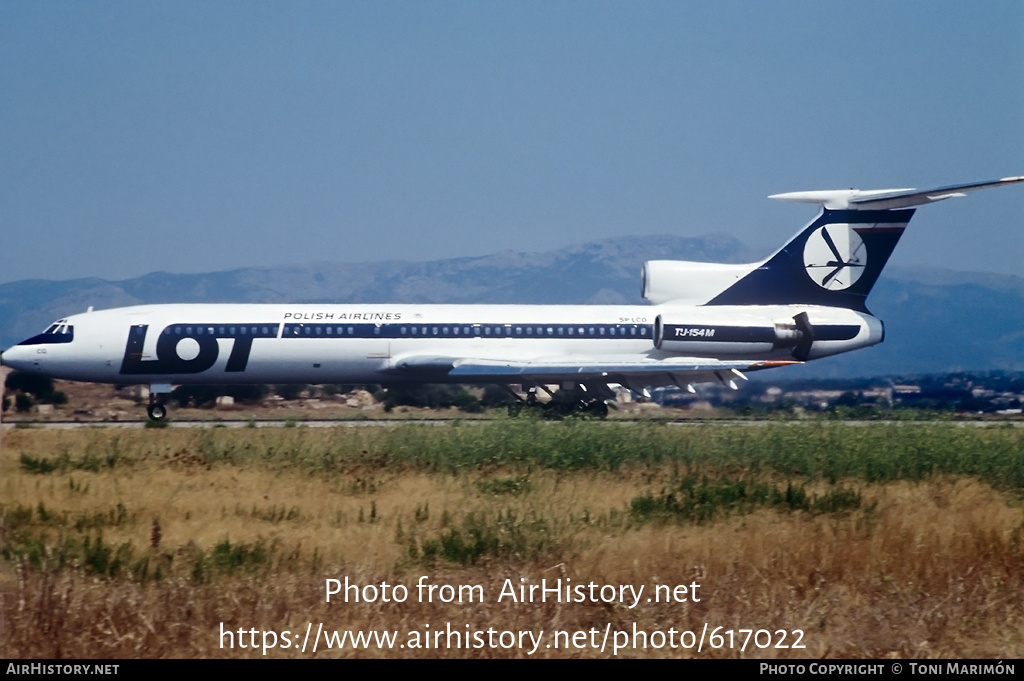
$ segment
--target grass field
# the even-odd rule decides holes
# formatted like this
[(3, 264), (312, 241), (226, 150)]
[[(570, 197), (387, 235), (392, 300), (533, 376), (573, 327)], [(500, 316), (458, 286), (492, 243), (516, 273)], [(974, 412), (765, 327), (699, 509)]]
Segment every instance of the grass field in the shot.
[[(485, 424), (367, 428), (13, 430), (5, 432), (0, 462), (0, 589), (3, 617), (0, 646), (6, 657), (254, 657), (264, 651), (240, 648), (238, 629), (275, 632), (268, 656), (309, 657), (299, 646), (306, 631), (398, 631), (398, 642), (421, 647), (327, 647), (322, 638), (316, 656), (415, 657), (526, 657), (532, 644), (468, 646), (471, 632), (545, 632), (533, 657), (610, 657), (614, 633), (604, 651), (598, 649), (605, 632), (630, 632), (619, 657), (1023, 657), (1024, 653), (1024, 429), (935, 423), (852, 425), (834, 423), (668, 425), (664, 424), (506, 421)], [(542, 583), (644, 587), (643, 599), (576, 602), (497, 602), (506, 585), (536, 585)], [(325, 602), (326, 579), (363, 585), (403, 585), (410, 591), (405, 602)], [(425, 585), (480, 586), (474, 602), (441, 602), (441, 589), (426, 603), (415, 586), (423, 577)], [(464, 634), (459, 648), (426, 646), (426, 633), (447, 627)], [(684, 585), (689, 595), (672, 603), (645, 601), (650, 596)], [(700, 633), (720, 635), (690, 648), (681, 632)], [(762, 630), (740, 650), (745, 629)], [(671, 631), (679, 647), (657, 642)]]

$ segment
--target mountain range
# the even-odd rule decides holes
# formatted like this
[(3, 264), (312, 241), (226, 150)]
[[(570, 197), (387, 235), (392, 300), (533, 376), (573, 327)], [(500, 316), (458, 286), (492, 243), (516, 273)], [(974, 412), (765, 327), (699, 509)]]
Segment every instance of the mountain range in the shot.
[[(370, 263), (323, 262), (290, 266), (249, 268), (198, 274), (153, 273), (121, 281), (90, 278), (63, 281), (25, 280), (0, 284), (0, 346), (5, 347), (37, 333), (59, 317), (87, 310), (151, 303), (356, 303), (375, 302), (424, 303), (642, 304), (639, 273), (644, 260), (671, 259), (739, 263), (756, 261), (768, 254), (754, 251), (728, 235), (712, 234), (692, 237), (662, 235), (607, 239), (540, 253), (501, 252), (481, 257), (466, 257), (426, 262), (389, 261)], [(787, 369), (786, 378), (893, 376), (966, 370), (1024, 370), (1024, 278), (926, 268), (887, 268), (868, 299), (868, 308), (886, 323), (886, 341), (876, 347)]]

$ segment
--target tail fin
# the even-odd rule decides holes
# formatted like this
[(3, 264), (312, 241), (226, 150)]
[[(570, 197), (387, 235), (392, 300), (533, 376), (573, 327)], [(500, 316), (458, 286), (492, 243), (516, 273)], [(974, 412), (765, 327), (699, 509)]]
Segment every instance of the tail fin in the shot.
[(747, 305), (802, 304), (843, 307), (866, 312), (865, 300), (914, 213), (914, 209), (869, 211), (824, 209), (820, 215), (764, 263), (710, 301), (708, 305)]
[(965, 195), (968, 191), (1024, 181), (1024, 177), (1010, 177), (993, 181), (950, 186), (926, 190), (908, 189), (863, 191), (851, 190), (802, 192), (774, 195), (768, 198), (821, 204), (823, 210), (815, 219), (777, 252), (734, 284), (709, 301), (707, 305), (745, 305), (804, 304), (840, 307), (866, 312), (865, 300), (915, 212), (911, 207)]

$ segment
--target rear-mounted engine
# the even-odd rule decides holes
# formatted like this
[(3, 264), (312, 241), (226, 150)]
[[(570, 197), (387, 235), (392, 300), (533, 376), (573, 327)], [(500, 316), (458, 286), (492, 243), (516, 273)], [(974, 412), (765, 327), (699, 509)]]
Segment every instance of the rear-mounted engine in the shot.
[(840, 353), (878, 343), (883, 339), (882, 323), (872, 316), (849, 310), (824, 308), (794, 311), (793, 316), (771, 318), (744, 314), (734, 308), (721, 308), (713, 310), (704, 309), (696, 313), (682, 313), (677, 317), (663, 314), (656, 317), (654, 329), (654, 347), (665, 352), (697, 357), (741, 357), (755, 359), (771, 359), (792, 358), (802, 361)]

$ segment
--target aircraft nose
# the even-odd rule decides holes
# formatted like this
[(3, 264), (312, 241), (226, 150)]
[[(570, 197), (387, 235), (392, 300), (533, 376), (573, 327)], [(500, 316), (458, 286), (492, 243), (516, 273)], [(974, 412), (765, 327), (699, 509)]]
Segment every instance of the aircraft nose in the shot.
[(31, 371), (37, 367), (36, 354), (23, 346), (14, 346), (0, 353), (0, 365), (6, 366), (21, 371)]

